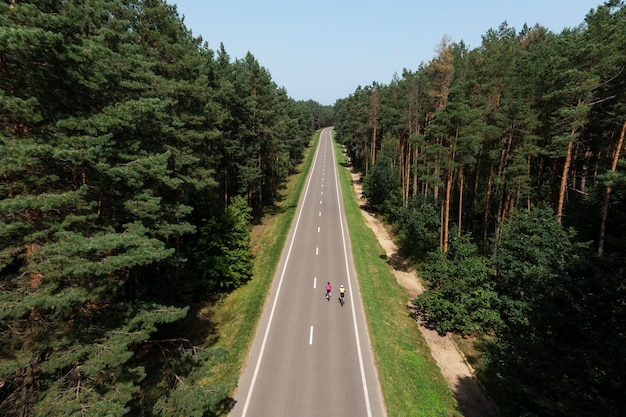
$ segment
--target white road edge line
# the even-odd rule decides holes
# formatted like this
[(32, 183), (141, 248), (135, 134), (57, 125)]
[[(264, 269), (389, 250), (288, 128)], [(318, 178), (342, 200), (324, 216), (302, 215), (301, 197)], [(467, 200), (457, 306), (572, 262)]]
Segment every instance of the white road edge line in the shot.
[[(257, 361), (248, 393), (242, 413), (242, 417), (246, 416), (260, 367), (268, 337), (280, 292), (284, 278), (287, 266), (288, 265), (301, 217), (303, 205), (299, 205), (300, 208), (298, 214), (292, 237), (290, 242), (289, 247), (280, 277), (270, 314)], [(301, 201), (305, 201), (308, 193), (312, 177), (311, 173), (309, 173), (304, 195)], [(320, 147), (318, 147), (312, 165), (314, 167), (318, 156)], [(372, 416), (368, 405), (368, 416)]]
[(309, 345), (312, 345), (313, 343), (313, 327), (311, 324), (310, 329), (310, 334), (309, 341)]
[[(355, 302), (350, 302), (353, 320), (359, 364), (363, 389), (367, 414), (368, 417), (372, 417), (372, 413), (370, 401), (365, 374), (363, 359), (356, 317), (355, 306)], [(342, 238), (346, 270), (348, 281), (348, 287), (350, 294), (353, 294), (351, 282), (350, 268), (349, 267), (346, 239), (343, 216), (343, 210), (339, 210)], [(335, 177), (337, 198), (340, 203), (342, 200), (342, 195), (339, 180), (339, 172)], [(333, 161), (333, 165), (336, 167), (334, 148), (332, 153)]]

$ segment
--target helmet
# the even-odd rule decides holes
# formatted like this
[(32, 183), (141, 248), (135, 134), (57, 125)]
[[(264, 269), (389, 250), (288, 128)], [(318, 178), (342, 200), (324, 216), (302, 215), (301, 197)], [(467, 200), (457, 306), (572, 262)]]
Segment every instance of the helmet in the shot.
[(339, 286), (342, 288), (345, 286), (342, 284)]
[(327, 284), (330, 284), (330, 282), (327, 282)]

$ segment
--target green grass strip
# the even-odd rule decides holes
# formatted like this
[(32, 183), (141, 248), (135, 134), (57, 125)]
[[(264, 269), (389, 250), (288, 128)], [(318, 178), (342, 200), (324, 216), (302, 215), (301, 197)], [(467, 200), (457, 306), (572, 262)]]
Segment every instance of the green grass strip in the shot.
[(362, 216), (349, 171), (342, 168), (345, 161), (341, 145), (335, 143), (335, 150), (340, 168), (339, 172), (352, 248), (371, 339), (382, 389), (389, 417), (460, 416), (456, 402), (432, 356), (429, 349), (414, 320), (409, 316), (408, 296), (405, 290), (397, 283), (390, 266), (387, 262), (385, 252), (378, 243), (376, 237)]

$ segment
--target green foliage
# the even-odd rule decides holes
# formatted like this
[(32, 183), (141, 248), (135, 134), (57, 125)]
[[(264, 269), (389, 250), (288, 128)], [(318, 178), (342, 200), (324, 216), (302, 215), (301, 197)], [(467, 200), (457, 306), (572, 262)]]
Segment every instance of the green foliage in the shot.
[(386, 155), (381, 155), (363, 181), (363, 194), (367, 199), (369, 205), (379, 211), (386, 212), (384, 209), (389, 202), (394, 202), (397, 204), (397, 200), (393, 200), (399, 195), (399, 183), (397, 174), (391, 158)]
[(437, 251), (430, 254), (430, 258), (423, 275), (429, 286), (429, 290), (419, 295), (414, 301), (417, 312), (424, 318), (426, 322), (440, 333), (454, 332), (464, 334), (480, 333), (495, 330), (502, 326), (502, 321), (498, 310), (500, 301), (488, 266), (485, 259), (477, 254), (477, 248), (468, 235), (451, 238), (448, 252)]
[[(158, 397), (153, 408), (154, 416), (194, 416), (201, 417), (222, 410), (221, 402), (229, 395), (234, 387), (223, 384), (216, 386), (207, 386), (205, 380), (213, 373), (212, 369), (225, 360), (226, 352), (222, 349), (216, 348), (208, 350), (179, 348), (177, 352), (165, 363), (159, 371), (161, 382), (156, 388)], [(160, 392), (168, 395), (159, 395)]]
[(408, 207), (402, 207), (396, 208), (397, 212), (393, 217), (394, 221), (400, 241), (400, 245), (404, 253), (411, 257), (418, 259), (424, 258), (427, 253), (436, 250), (439, 244), (439, 236), (437, 232), (439, 228), (439, 215), (432, 202), (419, 194), (417, 197), (410, 200)]
[(624, 262), (616, 259), (594, 260), (574, 260), (564, 265), (557, 279), (551, 282), (545, 282), (540, 296), (527, 303), (525, 322), (502, 334), (489, 350), (489, 372), (498, 375), (498, 393), (509, 400), (503, 404), (503, 411), (508, 415), (587, 416), (620, 416), (626, 411), (626, 404), (622, 394), (625, 386), (626, 364), (624, 360), (626, 341), (625, 304), (626, 294)]
[(235, 198), (224, 211), (211, 218), (202, 226), (195, 253), (202, 277), (201, 287), (208, 292), (227, 292), (244, 284), (252, 275), (252, 266), (250, 228), (251, 209), (246, 205), (244, 198)]
[[(125, 305), (116, 304), (114, 318), (102, 311), (92, 311), (92, 328), (86, 327), (82, 320), (69, 323), (59, 327), (65, 330), (51, 341), (41, 340), (37, 344), (44, 354), (36, 358), (40, 365), (36, 368), (30, 367), (31, 371), (35, 371), (41, 386), (41, 392), (33, 409), (33, 415), (62, 415), (66, 413), (72, 415), (88, 409), (90, 415), (107, 416), (125, 416), (129, 410), (126, 404), (138, 393), (138, 383), (142, 381), (145, 375), (143, 367), (130, 365), (134, 350), (154, 332), (159, 325), (179, 320), (186, 316), (187, 310), (165, 306), (134, 303)], [(83, 344), (76, 343), (75, 338), (92, 342)], [(84, 308), (95, 310), (96, 306), (85, 304)], [(18, 368), (10, 372), (18, 372)]]
[(521, 325), (525, 322), (528, 310), (534, 301), (546, 295), (545, 291), (557, 281), (563, 279), (562, 274), (567, 264), (575, 261), (579, 256), (581, 245), (574, 242), (575, 232), (564, 228), (556, 219), (552, 210), (548, 208), (537, 208), (530, 211), (520, 210), (514, 212), (502, 229), (502, 235), (496, 246), (494, 261), (496, 271), (497, 291), (501, 295), (503, 304), (502, 313), (508, 326)]
[(369, 159), (369, 145), (367, 133), (368, 109), (369, 96), (371, 92), (371, 88), (365, 89), (359, 87), (349, 98), (338, 100), (335, 106), (335, 129), (337, 133), (337, 140), (347, 148), (347, 152), (351, 159), (352, 165), (357, 169), (365, 173), (367, 162)]

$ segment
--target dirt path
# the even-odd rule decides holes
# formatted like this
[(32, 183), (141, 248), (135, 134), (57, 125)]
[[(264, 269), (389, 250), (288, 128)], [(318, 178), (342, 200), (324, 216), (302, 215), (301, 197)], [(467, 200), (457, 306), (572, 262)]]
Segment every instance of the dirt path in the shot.
[[(493, 416), (497, 414), (493, 405), (485, 396), (478, 381), (474, 375), (474, 371), (454, 342), (449, 336), (439, 336), (436, 331), (430, 330), (420, 324), (419, 327), (430, 348), (433, 357), (440, 368), (444, 377), (453, 393), (465, 417), (484, 417)], [(387, 229), (368, 211), (360, 210), (385, 252), (397, 281), (405, 288), (410, 299), (423, 292), (424, 288), (415, 271), (398, 253), (398, 248)], [(365, 201), (362, 197), (362, 188), (359, 174), (351, 172), (353, 185), (361, 207), (363, 207)]]

